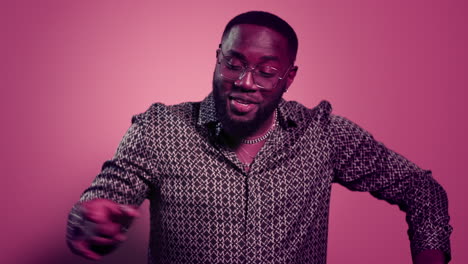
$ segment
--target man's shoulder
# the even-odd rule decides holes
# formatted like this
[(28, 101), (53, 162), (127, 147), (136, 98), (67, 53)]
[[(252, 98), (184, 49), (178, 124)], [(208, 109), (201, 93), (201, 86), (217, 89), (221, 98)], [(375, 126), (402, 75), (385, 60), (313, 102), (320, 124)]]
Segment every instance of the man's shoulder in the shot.
[(294, 120), (299, 123), (303, 123), (305, 126), (318, 125), (327, 126), (332, 132), (341, 133), (352, 132), (352, 131), (360, 133), (364, 131), (361, 127), (352, 121), (345, 117), (332, 112), (332, 106), (330, 102), (326, 100), (322, 100), (319, 104), (311, 108), (303, 105), (303, 104), (296, 101), (289, 101), (283, 100), (280, 105), (286, 119)]
[(156, 124), (162, 122), (175, 122), (179, 120), (191, 121), (195, 121), (198, 115), (198, 111), (200, 107), (201, 102), (186, 102), (170, 105), (158, 102), (152, 104), (145, 112), (137, 114), (132, 117), (132, 123), (138, 122), (150, 124)]
[(301, 103), (296, 101), (289, 101), (283, 100), (280, 104), (280, 109), (281, 113), (286, 120), (287, 121), (293, 121), (301, 125), (309, 125), (316, 122), (324, 122), (328, 123), (332, 115), (332, 107), (330, 103), (326, 100), (322, 100), (319, 104), (312, 108), (305, 106)]

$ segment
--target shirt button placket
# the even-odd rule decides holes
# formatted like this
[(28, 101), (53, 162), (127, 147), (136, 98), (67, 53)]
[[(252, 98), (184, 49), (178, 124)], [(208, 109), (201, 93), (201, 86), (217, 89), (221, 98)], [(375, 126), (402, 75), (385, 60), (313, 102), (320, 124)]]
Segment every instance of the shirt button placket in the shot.
[(252, 264), (259, 263), (257, 259), (258, 255), (258, 251), (256, 253), (257, 243), (261, 241), (257, 237), (258, 230), (259, 231), (255, 225), (257, 223), (256, 219), (257, 198), (257, 190), (255, 182), (255, 178), (250, 172), (245, 175), (246, 179), (246, 190), (246, 208), (245, 212), (246, 244), (246, 263)]

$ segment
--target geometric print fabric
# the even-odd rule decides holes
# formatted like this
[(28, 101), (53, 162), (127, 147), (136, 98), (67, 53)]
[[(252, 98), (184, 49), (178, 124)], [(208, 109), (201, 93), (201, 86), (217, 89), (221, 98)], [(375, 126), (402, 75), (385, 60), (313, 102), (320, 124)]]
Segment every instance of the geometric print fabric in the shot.
[[(416, 254), (426, 249), (441, 249), (450, 260), (449, 238), (452, 228), (449, 224), (446, 193), (432, 177), (429, 171), (425, 171), (373, 139), (371, 135), (347, 119), (331, 114), (331, 105), (324, 100), (315, 108), (309, 109), (296, 102), (282, 100), (278, 108), (279, 124), (258, 154), (247, 172), (232, 150), (223, 143), (220, 123), (217, 121), (212, 93), (204, 101), (168, 106), (156, 102), (147, 111), (132, 118), (132, 124), (123, 138), (113, 158), (105, 162), (100, 173), (81, 197), (80, 202), (97, 198), (106, 198), (119, 203), (138, 205), (145, 199), (150, 199), (151, 230), (147, 263), (326, 263), (329, 204), (332, 183), (337, 182), (352, 190), (369, 192), (376, 197), (397, 205), (407, 214), (408, 231), (412, 253)], [(70, 238), (80, 233), (81, 217), (78, 212), (79, 202), (70, 213), (67, 234)]]

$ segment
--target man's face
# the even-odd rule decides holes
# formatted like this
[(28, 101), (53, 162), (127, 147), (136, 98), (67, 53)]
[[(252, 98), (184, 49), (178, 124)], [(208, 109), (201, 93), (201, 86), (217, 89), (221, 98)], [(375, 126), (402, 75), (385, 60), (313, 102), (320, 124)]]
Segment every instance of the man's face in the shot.
[[(287, 39), (280, 34), (268, 28), (260, 26), (247, 24), (235, 25), (226, 37), (222, 41), (221, 49), (217, 53), (217, 62), (213, 80), (213, 94), (215, 99), (216, 111), (224, 127), (229, 132), (239, 136), (246, 136), (257, 129), (270, 117), (278, 105), (283, 94), (287, 87), (292, 83), (295, 74), (295, 70), (287, 72), (290, 67), (290, 58), (288, 52)], [(250, 67), (254, 67), (258, 65), (265, 66), (270, 66), (277, 69), (281, 77), (285, 75), (285, 78), (278, 81), (276, 87), (270, 90), (261, 89), (254, 82), (255, 76), (252, 71), (248, 71), (241, 79), (235, 80), (227, 79), (220, 74), (221, 68), (221, 60), (224, 56), (233, 58), (237, 61), (241, 61)]]

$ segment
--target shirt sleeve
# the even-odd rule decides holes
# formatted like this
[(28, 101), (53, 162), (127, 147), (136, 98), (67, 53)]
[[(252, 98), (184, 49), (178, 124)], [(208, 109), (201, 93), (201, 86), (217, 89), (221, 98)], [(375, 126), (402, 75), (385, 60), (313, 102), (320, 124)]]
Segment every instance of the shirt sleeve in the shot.
[(83, 235), (81, 226), (83, 221), (79, 209), (80, 203), (99, 198), (108, 199), (120, 204), (139, 205), (148, 197), (152, 190), (154, 178), (153, 153), (151, 146), (154, 142), (153, 138), (149, 132), (148, 123), (141, 118), (143, 114), (132, 117), (132, 124), (125, 134), (119, 145), (115, 154), (112, 159), (105, 161), (100, 172), (96, 177), (89, 188), (87, 188), (81, 196), (79, 202), (74, 205), (68, 217), (67, 230), (67, 240)]
[(441, 186), (432, 176), (431, 171), (423, 170), (402, 156), (388, 149), (381, 143), (376, 141), (369, 133), (345, 118), (337, 116), (331, 116), (331, 134), (335, 152), (333, 156), (334, 172), (334, 181), (353, 191), (368, 191), (375, 197), (397, 205), (406, 213), (406, 220), (409, 226), (408, 233), (413, 257), (425, 249), (437, 249), (444, 252), (448, 263), (451, 258), (450, 244), (449, 237), (453, 229), (449, 224), (448, 205), (447, 194)]

